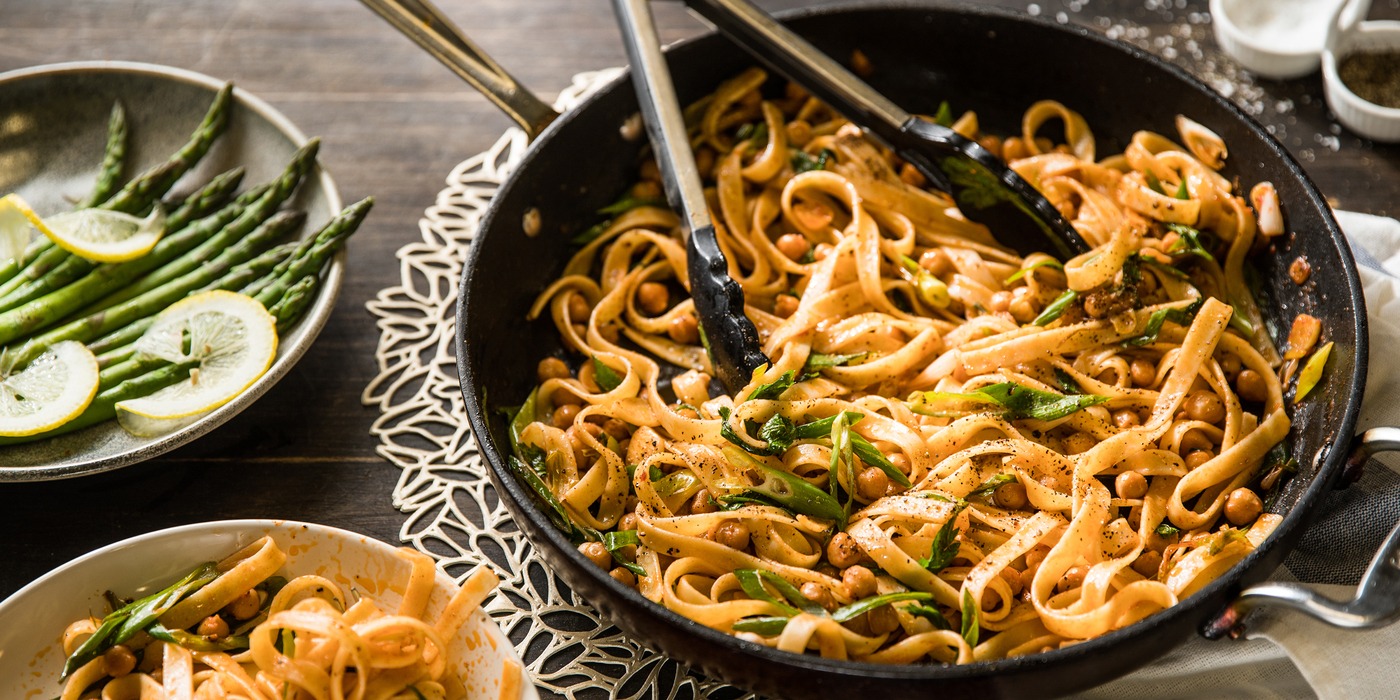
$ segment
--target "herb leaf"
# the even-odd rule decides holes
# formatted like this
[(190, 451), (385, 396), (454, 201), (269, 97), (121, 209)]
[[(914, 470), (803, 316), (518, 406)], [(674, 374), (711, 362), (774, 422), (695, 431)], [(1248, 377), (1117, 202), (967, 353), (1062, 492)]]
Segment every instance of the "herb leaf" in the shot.
[(1145, 346), (1156, 342), (1165, 321), (1170, 321), (1179, 325), (1188, 326), (1193, 322), (1196, 312), (1203, 306), (1204, 297), (1198, 297), (1193, 304), (1184, 308), (1171, 308), (1159, 309), (1150, 316), (1142, 335), (1129, 339), (1128, 344), (1137, 347)]
[(949, 103), (946, 100), (941, 102), (934, 116), (934, 122), (940, 126), (949, 127), (953, 125), (954, 121)]
[(800, 150), (795, 152), (792, 158), (792, 165), (795, 172), (799, 174), (811, 171), (825, 170), (827, 165), (835, 159), (835, 154), (831, 149), (823, 148), (816, 159)]
[(804, 374), (814, 372), (833, 367), (845, 365), (849, 362), (861, 359), (868, 355), (868, 351), (859, 353), (842, 355), (830, 355), (814, 353), (809, 355), (804, 366)]
[(1167, 223), (1167, 228), (1178, 234), (1178, 239), (1167, 252), (1172, 253), (1178, 253), (1182, 252), (1196, 255), (1210, 261), (1215, 262), (1215, 258), (1201, 242), (1201, 232), (1195, 228), (1181, 224)]
[(597, 239), (614, 223), (614, 219), (607, 219), (593, 226), (576, 236), (570, 239), (570, 243), (576, 245), (585, 245)]
[(636, 530), (626, 530), (603, 533), (602, 542), (607, 550), (612, 556), (614, 561), (636, 575), (642, 577), (646, 576), (646, 572), (640, 565), (626, 560), (619, 551), (624, 547), (641, 544)]
[(763, 478), (763, 482), (748, 489), (776, 502), (781, 507), (796, 513), (816, 518), (837, 521), (839, 526), (844, 529), (846, 520), (844, 511), (836, 498), (796, 475), (773, 468), (755, 459), (747, 453), (733, 446), (726, 446), (722, 451), (728, 461), (737, 468), (753, 471)]
[(847, 425), (854, 425), (863, 418), (863, 414), (851, 411), (844, 411), (837, 415), (811, 422), (797, 427), (794, 434), (794, 439), (815, 439), (829, 436), (834, 423), (840, 415), (844, 415)]
[(768, 442), (769, 448), (775, 454), (780, 454), (787, 451), (793, 443), (795, 430), (793, 423), (780, 414), (776, 414), (762, 425), (758, 434), (759, 439)]
[(636, 198), (626, 197), (612, 204), (598, 210), (597, 213), (607, 215), (614, 215), (624, 213), (633, 209), (645, 206), (666, 207), (668, 202), (663, 198), (655, 197)]
[(951, 630), (951, 626), (946, 617), (935, 607), (915, 604), (904, 607), (904, 610), (916, 616), (925, 618), (931, 622), (936, 629), (941, 630)]
[(1027, 267), (1023, 268), (1014, 273), (1004, 281), (1004, 285), (1009, 285), (1022, 278), (1034, 270), (1041, 267), (1052, 267), (1058, 270), (1064, 270), (1063, 265), (1058, 261), (1051, 259), (1042, 259)]
[(594, 371), (595, 379), (599, 386), (606, 392), (610, 392), (618, 387), (622, 382), (622, 378), (611, 368), (605, 364), (594, 354), (591, 359)]
[(996, 489), (1003, 485), (1017, 481), (1017, 477), (1013, 474), (1002, 473), (993, 476), (976, 489), (968, 494), (969, 496), (986, 497), (990, 497)]
[(1183, 177), (1180, 182), (1178, 190), (1174, 195), (1175, 198), (1179, 200), (1186, 200), (1190, 199), (1189, 190), (1185, 178)]
[(751, 632), (763, 637), (771, 637), (779, 635), (784, 630), (789, 618), (777, 616), (760, 616), (745, 618), (737, 621), (732, 625), (732, 629), (737, 632)]
[(794, 371), (788, 370), (776, 380), (770, 383), (759, 386), (744, 401), (759, 400), (775, 400), (797, 381)]
[(1059, 367), (1054, 367), (1053, 370), (1057, 382), (1062, 390), (1067, 394), (1083, 394), (1082, 389), (1072, 375)]
[(913, 486), (905, 475), (886, 458), (883, 454), (864, 438), (853, 432), (850, 435), (852, 449), (854, 453), (862, 462), (880, 469), (889, 478), (907, 489)]
[[(819, 605), (802, 595), (798, 588), (777, 574), (770, 571), (758, 569), (738, 569), (733, 572), (745, 592), (750, 598), (771, 603), (794, 616), (802, 611), (810, 614), (826, 616), (825, 610)], [(765, 582), (779, 592), (787, 601), (781, 600), (773, 596), (764, 586)]]
[(1076, 395), (1066, 396), (1034, 389), (1010, 382), (1004, 382), (984, 387), (976, 392), (1007, 408), (1005, 417), (1009, 420), (1029, 418), (1045, 421), (1056, 420), (1088, 407), (1106, 402), (1109, 397), (1094, 395)]
[(858, 601), (839, 608), (831, 613), (831, 617), (838, 623), (844, 623), (866, 612), (892, 603), (904, 601), (927, 601), (932, 600), (932, 594), (925, 592), (904, 591), (891, 593), (875, 596)]
[(980, 608), (972, 598), (970, 590), (964, 587), (962, 599), (962, 626), (961, 635), (970, 647), (976, 647), (980, 633)]
[(1032, 321), (1033, 325), (1040, 326), (1045, 326), (1051, 323), (1060, 317), (1077, 298), (1078, 294), (1075, 290), (1068, 289), (1052, 302)]
[(929, 557), (918, 560), (920, 565), (935, 575), (948, 566), (953, 559), (957, 558), (961, 543), (956, 539), (960, 531), (954, 524), (957, 518), (969, 504), (963, 500), (955, 505), (947, 520), (940, 528), (934, 538)]
[(1158, 525), (1155, 531), (1156, 534), (1164, 538), (1171, 538), (1179, 535), (1181, 531), (1169, 523), (1164, 521)]
[(1166, 193), (1159, 178), (1149, 169), (1144, 172), (1144, 173), (1147, 186), (1154, 191), (1165, 196)]

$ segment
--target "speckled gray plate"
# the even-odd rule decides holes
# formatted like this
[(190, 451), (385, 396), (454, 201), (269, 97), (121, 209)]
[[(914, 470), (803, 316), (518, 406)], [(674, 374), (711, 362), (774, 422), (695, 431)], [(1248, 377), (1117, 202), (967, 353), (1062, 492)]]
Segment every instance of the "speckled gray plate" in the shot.
[[(41, 66), (0, 74), (0, 195), (18, 191), (42, 216), (72, 209), (71, 202), (86, 195), (95, 181), (105, 142), (108, 118), (114, 100), (120, 99), (126, 109), (130, 130), (127, 178), (162, 161), (181, 146), (201, 120), (222, 81), (190, 71), (148, 64), (119, 62), (82, 62)], [(177, 431), (159, 438), (138, 438), (127, 433), (113, 420), (66, 435), (18, 446), (0, 447), (0, 482), (60, 479), (114, 469), (158, 456), (207, 433), (246, 408), (279, 380), (306, 351), (329, 317), (343, 280), (344, 250), (330, 264), (317, 299), (297, 326), (280, 340), (277, 357), (270, 370), (239, 397)], [(179, 182), (171, 194), (187, 194), (216, 174), (240, 165), (245, 167), (244, 189), (276, 177), (306, 138), (289, 120), (262, 100), (237, 89), (229, 127), (195, 169)], [(315, 231), (343, 207), (331, 177), (319, 168), (302, 185), (290, 204), (309, 215), (302, 235)]]

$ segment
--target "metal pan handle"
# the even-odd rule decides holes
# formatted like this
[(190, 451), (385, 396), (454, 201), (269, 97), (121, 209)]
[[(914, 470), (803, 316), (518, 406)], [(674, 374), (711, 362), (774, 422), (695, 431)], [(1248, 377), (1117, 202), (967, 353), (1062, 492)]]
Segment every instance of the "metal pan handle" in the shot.
[(425, 49), (460, 77), (479, 90), (522, 127), (531, 141), (559, 115), (556, 111), (521, 85), (473, 42), (428, 0), (361, 0), (364, 4), (381, 16), (401, 32)]
[[(1333, 626), (1356, 629), (1382, 627), (1400, 619), (1400, 524), (1397, 524), (1376, 553), (1359, 584), (1354, 598), (1344, 602), (1335, 601), (1298, 584), (1268, 583), (1247, 588), (1223, 612), (1204, 626), (1201, 633), (1207, 639), (1218, 639), (1226, 635), (1237, 637), (1243, 630), (1243, 619), (1253, 608), (1268, 605), (1290, 608)], [(1352, 441), (1347, 461), (1340, 479), (1342, 487), (1360, 478), (1363, 465), (1375, 452), (1400, 451), (1400, 428), (1382, 427), (1365, 431)]]

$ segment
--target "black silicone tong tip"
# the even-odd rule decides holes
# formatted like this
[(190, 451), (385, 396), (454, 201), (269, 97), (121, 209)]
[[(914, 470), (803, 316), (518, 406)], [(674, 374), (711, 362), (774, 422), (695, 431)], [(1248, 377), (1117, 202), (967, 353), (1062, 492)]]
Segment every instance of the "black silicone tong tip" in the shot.
[(717, 376), (731, 393), (735, 393), (750, 382), (754, 371), (769, 360), (762, 352), (757, 329), (744, 312), (744, 291), (728, 274), (728, 265), (718, 243), (686, 131), (680, 106), (658, 38), (647, 0), (612, 0), (630, 63), (635, 90), (669, 201), (689, 230), (687, 276), (704, 340)]
[(986, 225), (998, 241), (1024, 255), (1041, 251), (1065, 260), (1090, 249), (1054, 206), (1022, 178), (984, 148), (950, 129), (911, 115), (747, 0), (685, 0), (688, 6), (715, 25), (726, 36), (773, 69), (793, 81), (892, 148), (902, 158), (914, 164), (937, 187), (951, 194), (965, 218)]

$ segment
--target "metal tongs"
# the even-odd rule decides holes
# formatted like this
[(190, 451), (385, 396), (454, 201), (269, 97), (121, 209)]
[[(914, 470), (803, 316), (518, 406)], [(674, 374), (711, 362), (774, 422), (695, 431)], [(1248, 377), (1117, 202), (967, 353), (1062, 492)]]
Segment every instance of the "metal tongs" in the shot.
[(719, 378), (733, 394), (750, 382), (753, 371), (769, 360), (762, 352), (756, 327), (744, 313), (744, 291), (728, 274), (728, 265), (719, 246), (685, 126), (681, 109), (659, 41), (648, 0), (612, 0), (624, 41), (641, 110), (669, 202), (679, 213), (688, 231), (688, 272), (690, 291)]
[(1041, 251), (1065, 260), (1090, 250), (1080, 236), (1048, 200), (998, 158), (977, 143), (949, 129), (910, 114), (747, 0), (685, 0), (687, 5), (716, 26), (719, 31), (767, 65), (793, 81), (893, 149), (898, 156), (915, 166), (935, 187), (952, 195), (964, 217), (987, 226), (997, 240), (1024, 255)]

